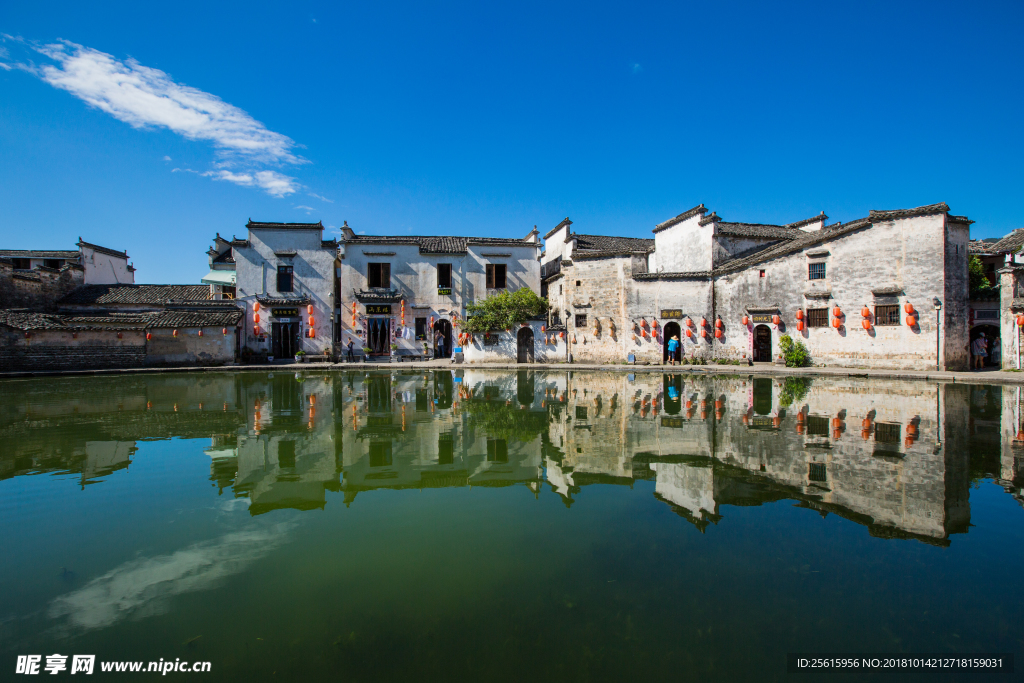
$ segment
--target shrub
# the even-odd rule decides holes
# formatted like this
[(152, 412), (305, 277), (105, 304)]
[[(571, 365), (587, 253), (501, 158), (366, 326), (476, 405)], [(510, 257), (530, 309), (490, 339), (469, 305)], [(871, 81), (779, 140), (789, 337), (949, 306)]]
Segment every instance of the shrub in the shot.
[(785, 334), (780, 337), (779, 346), (784, 358), (786, 367), (805, 367), (811, 364), (811, 358), (808, 350), (802, 341), (795, 341), (788, 335)]
[(792, 377), (786, 379), (779, 398), (780, 406), (785, 408), (796, 402), (802, 401), (806, 395), (812, 382), (811, 378), (801, 377)]
[(511, 329), (528, 320), (544, 313), (548, 310), (548, 301), (540, 297), (527, 287), (513, 291), (506, 291), (487, 298), (476, 304), (467, 305), (467, 317), (462, 327), (463, 331), (473, 334), (481, 334), (496, 330)]

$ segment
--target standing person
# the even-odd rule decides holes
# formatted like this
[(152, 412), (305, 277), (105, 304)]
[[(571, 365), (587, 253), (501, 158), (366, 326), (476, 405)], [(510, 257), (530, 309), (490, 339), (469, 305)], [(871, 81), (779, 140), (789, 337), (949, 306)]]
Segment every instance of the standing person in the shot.
[(679, 337), (676, 335), (669, 339), (667, 347), (669, 364), (674, 366), (679, 347)]
[(437, 358), (445, 358), (445, 340), (443, 334), (437, 334)]
[(980, 333), (979, 335), (972, 344), (972, 353), (974, 357), (974, 369), (982, 369), (987, 355), (987, 341), (984, 333)]
[(347, 347), (347, 352), (346, 356), (347, 360), (354, 362), (355, 358), (353, 348), (354, 342), (350, 337)]

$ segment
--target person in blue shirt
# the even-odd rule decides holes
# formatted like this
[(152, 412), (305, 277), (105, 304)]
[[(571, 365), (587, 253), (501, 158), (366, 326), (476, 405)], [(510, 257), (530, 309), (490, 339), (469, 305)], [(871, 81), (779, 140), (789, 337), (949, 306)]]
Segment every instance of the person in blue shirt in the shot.
[(674, 336), (669, 339), (667, 347), (668, 353), (668, 360), (670, 365), (674, 365), (676, 360), (680, 345), (680, 341), (678, 336)]

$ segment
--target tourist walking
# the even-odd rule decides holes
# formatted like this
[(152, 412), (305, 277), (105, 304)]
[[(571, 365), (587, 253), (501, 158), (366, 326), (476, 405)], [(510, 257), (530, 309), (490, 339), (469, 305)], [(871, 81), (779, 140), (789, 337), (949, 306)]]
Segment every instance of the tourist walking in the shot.
[(988, 345), (985, 333), (980, 333), (980, 335), (973, 341), (971, 349), (974, 361), (974, 369), (982, 369), (984, 366), (985, 360), (988, 354)]
[(670, 365), (674, 365), (676, 360), (680, 344), (679, 336), (674, 336), (669, 339), (667, 347), (668, 353), (668, 360)]

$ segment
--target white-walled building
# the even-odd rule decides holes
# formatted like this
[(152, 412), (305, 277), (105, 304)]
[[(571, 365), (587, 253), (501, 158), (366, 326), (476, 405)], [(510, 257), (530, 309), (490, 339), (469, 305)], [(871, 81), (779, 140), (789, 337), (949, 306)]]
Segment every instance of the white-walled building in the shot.
[(337, 241), (322, 239), (323, 223), (277, 223), (255, 222), (249, 220), (247, 240), (232, 240), (231, 246), (236, 272), (236, 302), (245, 309), (244, 345), (255, 351), (266, 351), (276, 358), (295, 356), (300, 350), (312, 356), (332, 352), (334, 333), (331, 319), (334, 306), (336, 262), (338, 254)]
[[(398, 355), (438, 355), (438, 342), (443, 340), (442, 355), (449, 356), (458, 344), (458, 321), (465, 319), (467, 305), (502, 292), (526, 287), (540, 293), (540, 243), (536, 228), (522, 239), (446, 236), (379, 236), (357, 235), (346, 223), (342, 228), (336, 320), (339, 341), (344, 348), (352, 339), (356, 349), (371, 348), (371, 355), (389, 355), (394, 344)], [(539, 320), (521, 329), (478, 338), (463, 348), (467, 360), (510, 359), (520, 353), (533, 360), (542, 360), (547, 348), (539, 338), (544, 321)]]

